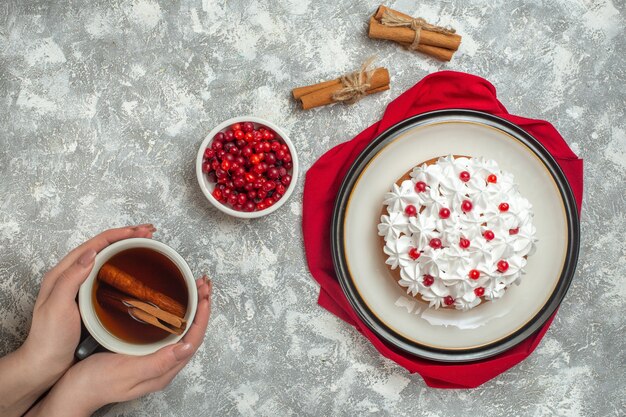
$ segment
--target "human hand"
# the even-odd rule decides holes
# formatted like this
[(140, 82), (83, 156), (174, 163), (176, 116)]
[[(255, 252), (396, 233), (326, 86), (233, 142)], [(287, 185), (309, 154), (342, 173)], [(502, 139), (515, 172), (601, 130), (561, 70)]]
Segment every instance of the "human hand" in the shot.
[(204, 277), (196, 280), (198, 291), (198, 307), (193, 323), (181, 341), (173, 345), (167, 346), (150, 355), (138, 356), (110, 353), (97, 353), (71, 367), (53, 388), (46, 398), (28, 413), (28, 416), (49, 415), (78, 416), (88, 416), (106, 404), (131, 400), (146, 394), (164, 389), (187, 363), (202, 343), (210, 315), (212, 286), (211, 281)]
[(151, 238), (155, 228), (149, 224), (138, 226), (107, 230), (74, 249), (44, 276), (34, 308), (32, 322), (28, 337), (22, 346), (16, 351), (0, 359), (0, 415), (21, 415), (38, 397), (52, 386), (73, 363), (74, 351), (79, 341), (81, 326), (81, 319), (75, 298), (81, 285), (93, 268), (94, 259), (97, 253), (112, 243), (128, 238)]
[(150, 224), (107, 230), (84, 243), (72, 251), (44, 276), (38, 296), (35, 303), (31, 328), (23, 347), (30, 357), (37, 358), (59, 378), (73, 363), (75, 350), (80, 338), (81, 320), (78, 306), (75, 300), (81, 285), (92, 270), (96, 254), (114, 242), (129, 238), (151, 238), (156, 229)]

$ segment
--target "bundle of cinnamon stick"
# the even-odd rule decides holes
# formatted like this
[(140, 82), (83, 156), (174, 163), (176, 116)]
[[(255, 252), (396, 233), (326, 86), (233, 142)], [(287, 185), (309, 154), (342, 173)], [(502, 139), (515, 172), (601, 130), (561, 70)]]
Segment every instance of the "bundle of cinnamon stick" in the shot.
[(459, 47), (462, 37), (455, 33), (454, 29), (431, 25), (423, 19), (413, 17), (381, 5), (370, 19), (368, 34), (370, 38), (391, 40), (399, 43), (406, 47), (426, 54), (440, 60), (450, 61), (454, 53)]
[(360, 70), (332, 80), (293, 89), (292, 94), (295, 99), (299, 101), (305, 110), (337, 102), (353, 103), (365, 96), (375, 93), (384, 91), (389, 89), (390, 78), (388, 70), (383, 67), (376, 68), (372, 70), (367, 69), (373, 59), (370, 59), (363, 64)]

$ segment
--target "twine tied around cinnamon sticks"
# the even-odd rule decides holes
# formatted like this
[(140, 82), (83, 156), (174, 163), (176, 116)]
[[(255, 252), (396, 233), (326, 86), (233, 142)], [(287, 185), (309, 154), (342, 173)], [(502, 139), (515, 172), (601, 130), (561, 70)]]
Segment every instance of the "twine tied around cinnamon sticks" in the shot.
[(448, 28), (431, 24), (424, 19), (420, 17), (415, 18), (402, 16), (403, 15), (393, 14), (388, 9), (383, 11), (381, 20), (381, 24), (392, 27), (408, 27), (415, 31), (415, 37), (412, 43), (407, 47), (412, 50), (417, 50), (419, 43), (422, 29), (437, 33), (445, 34), (447, 35), (456, 33), (456, 30), (452, 28)]
[(408, 48), (428, 55), (440, 60), (449, 61), (461, 43), (461, 38), (454, 29), (430, 24), (422, 18), (416, 18), (381, 5), (370, 19), (368, 34), (370, 38), (390, 40), (397, 42)]
[(304, 110), (337, 102), (352, 104), (358, 101), (365, 96), (382, 91), (388, 90), (390, 79), (388, 69), (381, 67), (373, 69), (369, 69), (374, 60), (374, 56), (365, 61), (359, 70), (344, 75), (336, 79), (315, 84), (308, 86), (296, 88), (292, 90), (293, 97), (301, 103)]
[(371, 86), (370, 82), (372, 77), (373, 71), (368, 71), (368, 67), (373, 63), (375, 57), (369, 57), (362, 65), (360, 70), (341, 76), (340, 80), (344, 88), (332, 94), (333, 101), (345, 102), (349, 104), (353, 104), (365, 96), (367, 91)]

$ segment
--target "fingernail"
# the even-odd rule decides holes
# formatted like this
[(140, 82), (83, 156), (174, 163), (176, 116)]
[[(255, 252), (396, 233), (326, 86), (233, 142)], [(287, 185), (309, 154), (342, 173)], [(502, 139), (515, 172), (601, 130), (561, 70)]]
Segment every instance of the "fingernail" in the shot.
[(92, 249), (89, 249), (79, 257), (78, 261), (77, 261), (79, 265), (85, 266), (89, 266), (93, 261), (96, 255), (96, 251)]
[(189, 357), (192, 353), (192, 345), (189, 343), (179, 343), (173, 350), (174, 355), (177, 360), (180, 361), (185, 359)]

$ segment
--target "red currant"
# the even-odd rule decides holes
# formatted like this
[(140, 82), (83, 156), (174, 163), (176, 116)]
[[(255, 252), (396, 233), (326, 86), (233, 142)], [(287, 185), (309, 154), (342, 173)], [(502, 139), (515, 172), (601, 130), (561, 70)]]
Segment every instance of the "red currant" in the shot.
[(414, 216), (417, 214), (417, 210), (415, 206), (413, 205), (407, 205), (407, 206), (405, 209), (405, 213), (409, 216)]
[(411, 259), (416, 260), (421, 256), (420, 251), (416, 248), (414, 247), (410, 249), (408, 254)]
[(223, 197), (222, 190), (216, 188), (212, 193), (213, 197), (217, 200), (221, 202)]
[(438, 238), (434, 238), (430, 240), (429, 245), (430, 246), (434, 249), (438, 249), (441, 248), (442, 244), (441, 240)]
[(515, 235), (519, 233), (519, 228), (512, 228), (514, 229), (509, 229), (509, 235)]
[(449, 296), (445, 296), (447, 297), (444, 297), (443, 301), (446, 306), (450, 306), (450, 305), (454, 304), (455, 301), (453, 297)]
[(468, 275), (470, 279), (477, 280), (480, 276), (480, 271), (477, 270), (477, 269), (473, 269), (469, 271)]
[(488, 241), (494, 240), (495, 236), (494, 232), (490, 230), (485, 230), (487, 231), (483, 232), (483, 237)]
[(440, 218), (445, 219), (449, 218), (451, 213), (449, 209), (444, 207), (439, 210), (439, 214)]
[(253, 123), (249, 122), (245, 122), (244, 124), (243, 122), (242, 128), (244, 131), (245, 132), (252, 132), (254, 129), (254, 127)]
[(464, 182), (468, 182), (470, 179), (470, 173), (466, 171), (462, 171), (459, 175), (460, 180)]
[(244, 139), (246, 135), (243, 131), (239, 130), (235, 130), (234, 133), (234, 137), (238, 140)]
[(509, 204), (505, 202), (501, 203), (500, 203), (498, 207), (501, 212), (505, 212), (509, 210)]
[(430, 275), (426, 274), (423, 278), (423, 285), (427, 287), (431, 286), (434, 282), (434, 278)]
[(507, 271), (509, 268), (509, 263), (505, 260), (500, 260), (497, 264), (497, 268), (499, 272), (503, 273)]
[(497, 176), (493, 174), (490, 174), (487, 178), (487, 182), (490, 183), (496, 183), (497, 181)]
[(474, 288), (474, 292), (476, 296), (480, 297), (484, 295), (485, 289), (483, 287), (479, 287), (475, 289)]
[(215, 152), (214, 150), (210, 148), (206, 148), (204, 152), (204, 157), (208, 159), (210, 159), (214, 157), (215, 156)]
[(459, 242), (459, 246), (463, 249), (467, 249), (470, 245), (470, 240), (469, 240), (465, 238), (461, 238)]
[(290, 182), (291, 184), (292, 179), (291, 175), (286, 175), (281, 178), (282, 185), (289, 186)]
[(416, 192), (424, 192), (426, 189), (427, 185), (426, 183), (422, 181), (418, 181), (417, 183), (416, 181), (415, 188), (414, 186)]
[(241, 130), (242, 126), (241, 123), (236, 123), (232, 125), (231, 128), (233, 131), (237, 131)]

